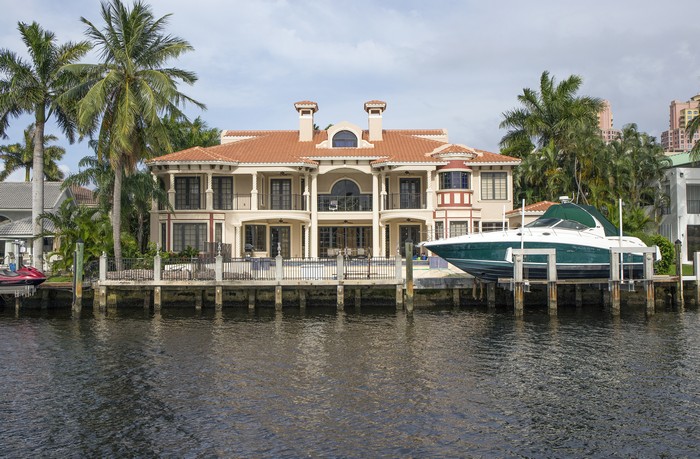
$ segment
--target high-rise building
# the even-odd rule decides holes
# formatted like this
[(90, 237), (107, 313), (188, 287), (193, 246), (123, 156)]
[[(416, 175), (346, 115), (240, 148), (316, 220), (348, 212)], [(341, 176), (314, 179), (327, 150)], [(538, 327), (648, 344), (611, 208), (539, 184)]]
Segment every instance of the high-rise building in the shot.
[(621, 131), (613, 128), (613, 117), (610, 102), (607, 100), (603, 100), (604, 107), (598, 114), (598, 118), (599, 128), (601, 132), (601, 136), (604, 140), (606, 144), (616, 139), (621, 135)]
[(686, 135), (686, 129), (691, 120), (699, 115), (700, 111), (700, 93), (686, 102), (682, 102), (674, 99), (670, 104), (669, 129), (661, 133), (661, 143), (665, 150), (669, 152), (681, 152), (691, 150), (697, 141), (700, 140), (700, 134), (696, 133), (691, 139)]

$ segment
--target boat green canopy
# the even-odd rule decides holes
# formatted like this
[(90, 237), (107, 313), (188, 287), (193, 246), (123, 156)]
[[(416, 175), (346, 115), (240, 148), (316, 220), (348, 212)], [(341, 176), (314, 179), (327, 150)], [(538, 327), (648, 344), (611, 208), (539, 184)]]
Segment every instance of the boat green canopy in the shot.
[(605, 236), (619, 236), (619, 230), (594, 207), (586, 205), (570, 203), (564, 203), (553, 205), (539, 218), (555, 218), (575, 221), (592, 228), (596, 226), (596, 220), (598, 220), (604, 229)]

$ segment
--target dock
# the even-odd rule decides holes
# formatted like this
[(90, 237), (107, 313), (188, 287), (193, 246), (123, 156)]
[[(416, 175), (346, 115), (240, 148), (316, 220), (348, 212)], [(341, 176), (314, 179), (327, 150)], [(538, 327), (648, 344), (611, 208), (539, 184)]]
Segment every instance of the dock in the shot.
[[(73, 291), (73, 309), (81, 309), (82, 292), (91, 290), (94, 295), (93, 306), (100, 310), (116, 307), (118, 303), (142, 302), (144, 307), (159, 310), (164, 304), (179, 303), (193, 304), (197, 310), (212, 304), (218, 311), (225, 306), (242, 306), (252, 310), (260, 306), (274, 306), (276, 310), (295, 305), (303, 309), (311, 299), (316, 305), (321, 297), (326, 304), (330, 301), (341, 311), (349, 303), (358, 308), (364, 302), (368, 304), (393, 304), (411, 314), (417, 301), (422, 305), (451, 303), (455, 306), (474, 304), (493, 309), (497, 304), (512, 307), (516, 317), (523, 314), (526, 296), (529, 304), (546, 305), (549, 314), (555, 315), (560, 304), (582, 306), (585, 300), (605, 305), (613, 315), (620, 315), (621, 292), (625, 292), (625, 300), (635, 296), (637, 303), (644, 304), (647, 316), (654, 314), (657, 302), (682, 305), (682, 284), (695, 288), (695, 305), (699, 302), (697, 286), (700, 276), (661, 276), (653, 273), (652, 247), (644, 252), (646, 266), (643, 278), (635, 279), (621, 277), (615, 261), (625, 249), (615, 250), (611, 253), (612, 274), (610, 279), (556, 279), (553, 250), (514, 250), (514, 276), (489, 283), (482, 282), (439, 259), (421, 260), (399, 257), (349, 257), (341, 255), (327, 258), (246, 258), (200, 257), (181, 259), (162, 257), (116, 260), (103, 254), (99, 261), (99, 274), (83, 283), (77, 297), (70, 284), (56, 286), (42, 285), (35, 291), (5, 292), (4, 300), (14, 295), (16, 308), (20, 307), (22, 299), (37, 292), (44, 308), (49, 298), (55, 298), (56, 290)], [(532, 254), (548, 257), (550, 266), (548, 279), (527, 279), (523, 261)], [(638, 289), (644, 292), (643, 298), (630, 293)], [(657, 286), (665, 293), (657, 295)], [(544, 287), (547, 295), (541, 298)]]

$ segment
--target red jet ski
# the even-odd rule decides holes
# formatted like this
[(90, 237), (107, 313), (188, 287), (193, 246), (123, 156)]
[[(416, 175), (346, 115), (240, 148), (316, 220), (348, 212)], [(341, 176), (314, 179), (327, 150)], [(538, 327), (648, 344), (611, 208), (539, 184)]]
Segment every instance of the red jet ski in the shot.
[(46, 276), (42, 272), (35, 268), (30, 266), (24, 266), (14, 271), (7, 269), (0, 269), (0, 286), (31, 285), (37, 286), (46, 280)]

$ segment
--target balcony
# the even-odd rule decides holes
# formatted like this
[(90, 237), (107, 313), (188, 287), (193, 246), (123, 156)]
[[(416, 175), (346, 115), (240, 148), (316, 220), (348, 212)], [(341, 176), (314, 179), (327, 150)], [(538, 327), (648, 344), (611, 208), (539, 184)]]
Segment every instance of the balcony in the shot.
[(344, 212), (367, 212), (372, 211), (372, 195), (366, 195), (352, 196), (344, 196), (322, 195), (318, 195), (318, 211), (321, 212), (335, 211)]
[(385, 210), (412, 209), (426, 209), (426, 193), (391, 193), (386, 196), (385, 205)]
[(258, 194), (258, 210), (305, 210), (305, 204), (303, 195), (295, 194)]

